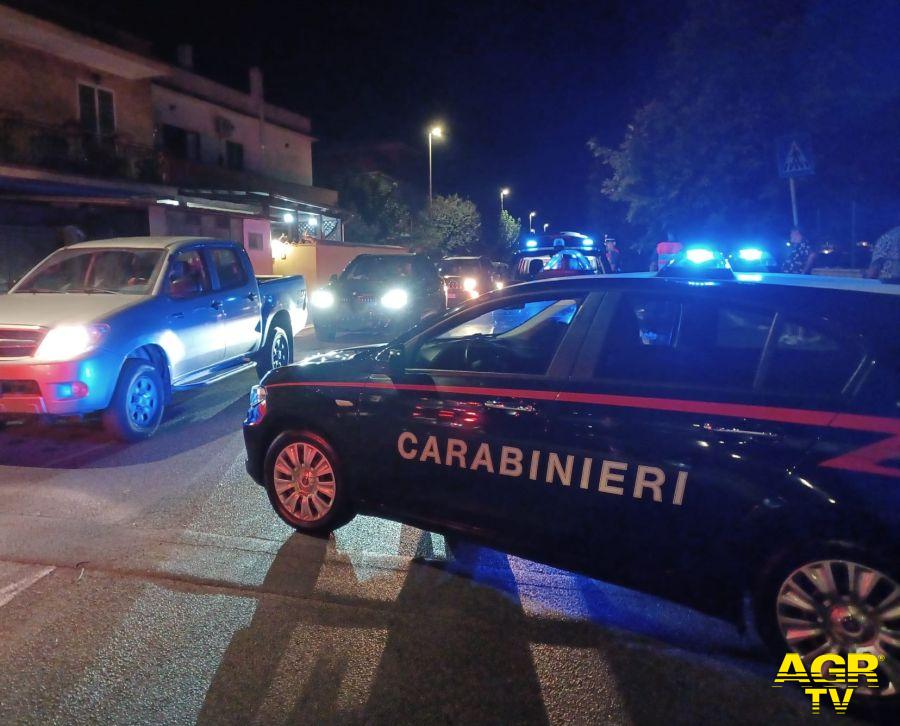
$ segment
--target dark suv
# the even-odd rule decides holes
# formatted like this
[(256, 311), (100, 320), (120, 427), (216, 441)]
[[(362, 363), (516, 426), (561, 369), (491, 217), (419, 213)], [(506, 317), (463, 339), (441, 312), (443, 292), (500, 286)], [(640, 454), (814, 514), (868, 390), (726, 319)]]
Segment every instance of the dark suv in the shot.
[(354, 258), (339, 276), (333, 275), (328, 286), (314, 291), (311, 297), (311, 313), (317, 337), (323, 341), (332, 341), (338, 332), (385, 331), (392, 337), (428, 315), (444, 311), (446, 307), (443, 285), (434, 265), (424, 256), (409, 254), (361, 254)]
[(865, 653), (879, 657), (879, 684), (866, 690), (892, 696), (900, 682), (900, 287), (869, 280), (836, 280), (795, 275), (737, 274), (724, 269), (709, 277), (691, 274), (570, 277), (517, 285), (491, 293), (382, 347), (355, 348), (272, 371), (253, 392), (244, 431), (250, 475), (266, 487), (275, 512), (300, 531), (330, 531), (356, 512), (375, 514), (439, 532), (463, 534), (514, 553), (689, 603), (699, 609), (741, 621), (745, 593), (762, 635), (780, 655), (793, 650), (809, 661), (820, 653)]

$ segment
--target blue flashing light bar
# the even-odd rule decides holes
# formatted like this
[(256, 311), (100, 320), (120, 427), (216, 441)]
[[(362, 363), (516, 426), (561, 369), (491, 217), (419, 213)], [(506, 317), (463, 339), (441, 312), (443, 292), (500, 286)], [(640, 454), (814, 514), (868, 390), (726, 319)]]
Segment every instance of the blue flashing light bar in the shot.
[(741, 248), (738, 253), (739, 259), (750, 262), (756, 262), (761, 260), (763, 256), (763, 252), (761, 249), (753, 247)]
[(594, 246), (594, 242), (593, 239), (589, 238), (585, 238), (582, 242), (582, 246), (586, 248), (590, 248)]
[(538, 245), (537, 240), (533, 239), (528, 239), (525, 243), (525, 247), (531, 249), (536, 248)]
[(685, 256), (688, 261), (694, 264), (703, 264), (712, 261), (715, 257), (713, 251), (707, 248), (691, 248), (685, 251)]

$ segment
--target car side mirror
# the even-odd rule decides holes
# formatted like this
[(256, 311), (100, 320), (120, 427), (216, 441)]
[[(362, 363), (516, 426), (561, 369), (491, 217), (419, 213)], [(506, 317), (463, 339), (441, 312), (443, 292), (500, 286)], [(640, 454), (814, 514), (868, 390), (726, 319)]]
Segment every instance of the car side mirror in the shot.
[(385, 355), (385, 359), (388, 371), (392, 375), (398, 375), (402, 374), (405, 368), (405, 352), (402, 346), (396, 346), (388, 349)]

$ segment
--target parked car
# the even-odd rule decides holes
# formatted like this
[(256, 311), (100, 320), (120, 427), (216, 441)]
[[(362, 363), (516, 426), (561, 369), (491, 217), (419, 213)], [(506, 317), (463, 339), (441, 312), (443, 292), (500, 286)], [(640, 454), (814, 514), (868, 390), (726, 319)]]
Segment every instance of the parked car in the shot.
[(0, 418), (25, 415), (80, 416), (99, 413), (107, 430), (120, 439), (134, 441), (153, 435), (173, 391), (210, 383), (255, 366), (261, 374), (292, 362), (294, 334), (306, 323), (306, 284), (301, 276), (257, 281), (243, 246), (232, 242), (188, 237), (145, 237), (84, 242), (62, 248), (44, 259), (5, 295), (0, 295)]
[(564, 250), (553, 255), (541, 268), (540, 272), (536, 275), (536, 279), (596, 274), (596, 270), (586, 256), (577, 250)]
[(434, 265), (425, 256), (412, 254), (360, 254), (352, 260), (339, 276), (333, 275), (327, 286), (313, 292), (310, 299), (313, 324), (319, 340), (329, 342), (340, 332), (383, 331), (391, 337), (413, 325), (428, 315), (445, 311), (446, 302), (443, 284)]
[(525, 283), (486, 295), (387, 344), (329, 353), (270, 373), (252, 392), (244, 429), (248, 469), (284, 522), (304, 532), (329, 532), (357, 513), (378, 515), (444, 534), (464, 535), (496, 548), (664, 596), (741, 624), (747, 611), (781, 662), (785, 652), (798, 652), (805, 662), (820, 653), (866, 652), (880, 657), (877, 688), (868, 683), (860, 691), (891, 696), (900, 684), (900, 377), (900, 287), (871, 280), (846, 280), (762, 273), (736, 274), (706, 258), (693, 273), (671, 265), (658, 274), (594, 275)]
[(577, 250), (585, 256), (593, 270), (599, 274), (610, 274), (610, 267), (603, 244), (598, 247), (593, 239), (577, 232), (560, 232), (528, 235), (521, 240), (520, 247), (512, 259), (511, 271), (515, 282), (534, 280), (554, 255), (564, 250)]
[(438, 265), (438, 270), (445, 283), (448, 307), (454, 307), (468, 300), (473, 299), (484, 293), (494, 289), (499, 278), (491, 259), (485, 256), (456, 256), (443, 258)]

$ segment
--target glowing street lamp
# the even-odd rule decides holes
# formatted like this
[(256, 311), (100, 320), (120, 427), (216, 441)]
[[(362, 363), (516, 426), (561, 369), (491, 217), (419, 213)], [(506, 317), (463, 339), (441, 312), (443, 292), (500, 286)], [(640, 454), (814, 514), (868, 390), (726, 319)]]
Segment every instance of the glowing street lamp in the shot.
[(504, 209), (504, 198), (510, 194), (510, 189), (505, 187), (500, 190), (500, 206), (501, 216)]
[(529, 224), (529, 231), (533, 233), (535, 231), (533, 225), (533, 218), (536, 216), (537, 212), (535, 211), (531, 211), (528, 216)]
[(549, 227), (549, 222), (543, 224), (543, 231), (546, 233)]
[(435, 125), (428, 131), (428, 191), (429, 205), (432, 200), (432, 142), (433, 138), (443, 138), (443, 131), (441, 126)]

